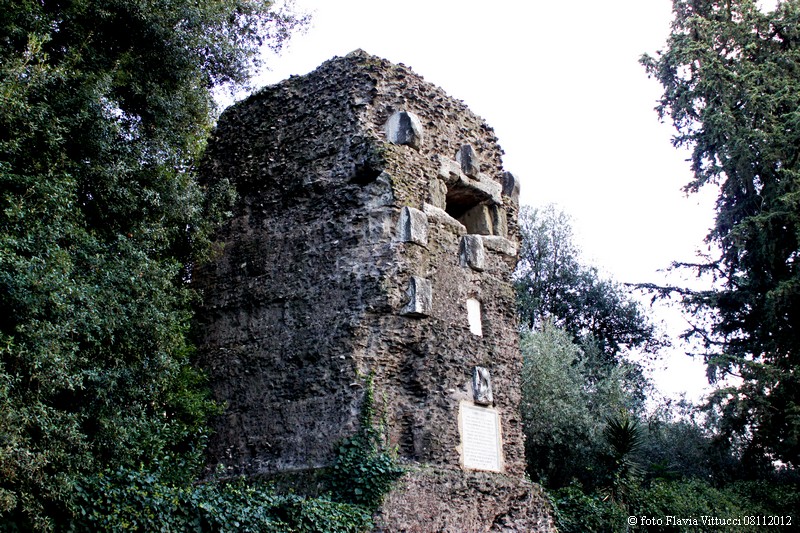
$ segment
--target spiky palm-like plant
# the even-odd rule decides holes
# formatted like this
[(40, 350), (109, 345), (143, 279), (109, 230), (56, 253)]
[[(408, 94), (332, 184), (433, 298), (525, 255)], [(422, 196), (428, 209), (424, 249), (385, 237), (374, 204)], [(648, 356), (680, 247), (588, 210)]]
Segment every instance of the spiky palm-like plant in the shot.
[(606, 497), (613, 501), (625, 504), (629, 498), (633, 489), (638, 485), (643, 472), (637, 456), (642, 446), (644, 437), (642, 429), (637, 419), (626, 411), (621, 411), (613, 416), (607, 417), (603, 435), (609, 449), (608, 455), (609, 463), (608, 481), (603, 491)]

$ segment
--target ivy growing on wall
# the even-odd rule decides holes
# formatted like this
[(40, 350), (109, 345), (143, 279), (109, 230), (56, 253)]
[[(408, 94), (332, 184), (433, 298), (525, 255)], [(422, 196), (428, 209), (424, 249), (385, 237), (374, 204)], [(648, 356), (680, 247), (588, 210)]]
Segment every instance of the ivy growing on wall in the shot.
[(386, 424), (384, 419), (376, 426), (375, 422), (376, 416), (373, 379), (371, 374), (367, 379), (361, 412), (360, 427), (356, 434), (340, 443), (335, 461), (331, 470), (330, 483), (333, 492), (340, 501), (361, 505), (371, 508), (377, 507), (391, 488), (392, 484), (404, 473), (405, 469), (398, 463), (396, 451), (389, 446), (384, 435)]

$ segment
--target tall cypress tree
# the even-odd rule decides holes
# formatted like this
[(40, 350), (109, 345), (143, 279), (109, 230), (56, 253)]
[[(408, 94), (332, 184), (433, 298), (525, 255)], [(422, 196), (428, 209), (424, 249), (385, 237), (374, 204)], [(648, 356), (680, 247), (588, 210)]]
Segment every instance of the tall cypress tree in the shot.
[(742, 443), (742, 454), (767, 466), (775, 458), (796, 466), (800, 465), (800, 213), (800, 1), (782, 0), (772, 12), (762, 11), (754, 0), (674, 0), (674, 21), (665, 51), (641, 59), (649, 74), (659, 80), (665, 89), (657, 110), (661, 118), (670, 117), (677, 131), (673, 144), (691, 149), (694, 178), (685, 188), (690, 193), (710, 185), (717, 186), (716, 221), (706, 240), (712, 253), (698, 265), (677, 264), (712, 276), (713, 288), (702, 291), (681, 290), (684, 305), (694, 317), (695, 327), (688, 333), (702, 341), (711, 380), (729, 373), (740, 377), (740, 384), (720, 389), (713, 400), (723, 413), (721, 429), (733, 441)]

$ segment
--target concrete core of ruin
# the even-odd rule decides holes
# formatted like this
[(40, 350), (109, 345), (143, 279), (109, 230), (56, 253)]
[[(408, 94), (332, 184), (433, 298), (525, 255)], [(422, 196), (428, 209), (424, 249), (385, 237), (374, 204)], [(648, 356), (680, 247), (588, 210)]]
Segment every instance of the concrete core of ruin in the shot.
[[(359, 51), (328, 61), (313, 72), (264, 89), (224, 112), (213, 135), (201, 173), (208, 186), (227, 179), (239, 193), (233, 216), (217, 235), (221, 250), (216, 259), (196, 270), (194, 282), (203, 297), (199, 311), (200, 361), (210, 374), (215, 397), (228, 405), (210, 445), (210, 463), (233, 474), (298, 476), (330, 465), (338, 442), (356, 432), (365, 376), (372, 373), (378, 406), (388, 425), (388, 438), (410, 470), (386, 499), (376, 519), (385, 531), (551, 531), (553, 523), (539, 487), (524, 480), (524, 443), (519, 411), (521, 366), (511, 279), (518, 247), (518, 182), (501, 167), (501, 150), (491, 128), (460, 103), (406, 68)], [(459, 416), (466, 413), (497, 421), (498, 454), (481, 443), (476, 456)]]

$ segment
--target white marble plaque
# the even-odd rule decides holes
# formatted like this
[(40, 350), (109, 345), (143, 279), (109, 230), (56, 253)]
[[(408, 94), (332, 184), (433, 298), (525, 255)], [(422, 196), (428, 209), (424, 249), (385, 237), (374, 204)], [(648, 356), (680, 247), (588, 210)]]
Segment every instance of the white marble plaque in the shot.
[(469, 328), (472, 334), (478, 336), (482, 336), (482, 327), (480, 301), (471, 298), (466, 301)]
[(459, 428), (461, 439), (461, 466), (466, 469), (499, 472), (503, 471), (502, 445), (499, 413), (495, 409), (476, 406), (469, 402), (461, 402), (459, 412)]

